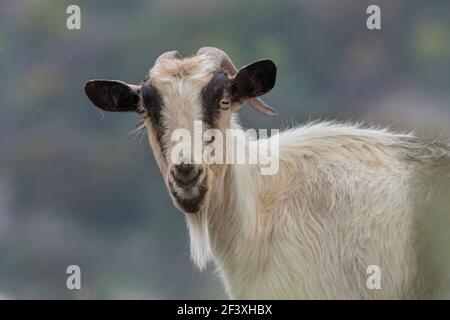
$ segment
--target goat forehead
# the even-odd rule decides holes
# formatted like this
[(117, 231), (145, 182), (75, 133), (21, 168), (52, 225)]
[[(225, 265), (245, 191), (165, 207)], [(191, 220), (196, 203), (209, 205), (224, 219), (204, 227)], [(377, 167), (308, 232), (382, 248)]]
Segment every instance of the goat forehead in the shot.
[(207, 56), (195, 56), (191, 58), (179, 59), (166, 59), (159, 62), (149, 71), (149, 81), (152, 86), (157, 89), (159, 95), (162, 99), (161, 124), (165, 134), (167, 134), (175, 128), (182, 128), (191, 129), (195, 120), (205, 120), (212, 125), (214, 121), (215, 114), (209, 112), (211, 99), (205, 99), (214, 93), (213, 100), (218, 96), (211, 86), (212, 84), (216, 84), (215, 78), (217, 78), (218, 70), (225, 75), (221, 68), (219, 68), (216, 61), (211, 61)]
[(199, 97), (202, 91), (212, 79), (214, 69), (210, 66), (206, 68), (196, 60), (189, 59), (187, 60), (165, 60), (150, 70), (149, 78), (150, 84), (156, 88), (163, 99), (166, 108), (173, 108), (171, 107), (183, 108), (190, 105), (199, 103)]
[(200, 83), (186, 79), (178, 79), (170, 82), (160, 83), (157, 89), (159, 92), (162, 99), (162, 106), (161, 113), (162, 125), (166, 133), (168, 134), (175, 129), (182, 128), (190, 130), (193, 129), (194, 121), (203, 120), (203, 113), (201, 93), (203, 85)]
[(166, 59), (161, 61), (154, 65), (152, 69), (149, 72), (149, 78), (152, 83), (157, 86), (163, 83), (170, 82), (181, 79), (185, 81), (196, 81), (206, 83), (208, 82), (213, 72), (218, 69), (217, 63), (205, 56), (194, 56), (194, 57), (182, 59)]

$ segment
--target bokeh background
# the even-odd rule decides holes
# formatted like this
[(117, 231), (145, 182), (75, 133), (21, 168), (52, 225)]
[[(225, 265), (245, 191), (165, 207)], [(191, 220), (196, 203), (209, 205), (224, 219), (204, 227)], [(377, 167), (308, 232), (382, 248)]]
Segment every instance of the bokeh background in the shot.
[[(90, 104), (83, 92), (83, 82), (93, 78), (119, 79), (132, 83), (140, 83), (157, 55), (176, 48), (185, 56), (194, 54), (200, 46), (216, 46), (227, 51), (238, 67), (263, 58), (272, 58), (279, 68), (276, 88), (264, 98), (280, 110), (280, 118), (267, 118), (245, 107), (241, 112), (244, 124), (254, 127), (276, 128), (317, 119), (333, 119), (358, 121), (416, 131), (426, 135), (450, 135), (450, 1), (393, 0), (379, 1), (345, 0), (231, 1), (93, 1), (1, 0), (0, 8), (0, 297), (16, 299), (41, 298), (86, 299), (145, 298), (226, 298), (224, 290), (212, 267), (202, 274), (197, 271), (189, 259), (188, 236), (183, 215), (173, 207), (145, 137), (127, 134), (137, 120), (136, 114), (106, 114)], [(71, 264), (80, 265), (82, 273), (82, 290), (69, 291), (66, 287), (66, 267)], [(382, 30), (373, 31), (366, 29), (366, 8), (370, 3), (381, 6)], [(67, 30), (66, 25), (66, 7), (74, 3), (81, 7), (81, 30)]]

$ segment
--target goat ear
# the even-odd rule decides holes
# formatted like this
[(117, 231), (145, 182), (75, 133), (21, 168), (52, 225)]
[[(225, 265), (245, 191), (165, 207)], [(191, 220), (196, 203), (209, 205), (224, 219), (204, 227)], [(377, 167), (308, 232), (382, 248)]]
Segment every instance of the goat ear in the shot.
[(233, 97), (236, 101), (243, 101), (243, 100), (260, 96), (268, 92), (274, 87), (276, 79), (276, 67), (273, 61), (267, 59), (258, 61), (243, 67), (238, 71), (231, 84), (231, 90)]
[(84, 87), (85, 93), (94, 105), (106, 111), (137, 111), (138, 109), (140, 97), (139, 94), (139, 87), (137, 86), (127, 84), (121, 81), (113, 80), (89, 80)]

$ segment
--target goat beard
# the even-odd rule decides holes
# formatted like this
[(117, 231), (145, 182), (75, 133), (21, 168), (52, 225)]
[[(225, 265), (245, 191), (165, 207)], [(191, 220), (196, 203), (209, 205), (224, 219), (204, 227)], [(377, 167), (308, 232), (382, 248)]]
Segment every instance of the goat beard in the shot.
[(185, 213), (194, 214), (199, 212), (205, 200), (208, 189), (207, 176), (205, 176), (203, 180), (199, 183), (195, 185), (186, 187), (181, 187), (176, 184), (172, 179), (168, 179), (168, 187), (176, 207)]

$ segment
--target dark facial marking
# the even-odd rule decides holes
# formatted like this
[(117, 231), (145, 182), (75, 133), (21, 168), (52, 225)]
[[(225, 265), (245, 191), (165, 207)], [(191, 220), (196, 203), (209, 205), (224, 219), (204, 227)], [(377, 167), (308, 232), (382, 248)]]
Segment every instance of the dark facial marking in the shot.
[(176, 200), (176, 201), (179, 206), (184, 212), (193, 214), (198, 212), (208, 189), (206, 181), (206, 177), (201, 183), (199, 187), (199, 195), (194, 198), (188, 198), (186, 199), (178, 196), (174, 190), (173, 185), (171, 181), (169, 181), (169, 188), (171, 193)]
[(226, 73), (222, 71), (216, 71), (211, 79), (207, 85), (203, 89), (201, 93), (202, 97), (203, 111), (203, 121), (213, 128), (216, 126), (216, 122), (219, 115), (220, 107), (220, 102), (223, 97), (224, 91), (228, 89), (230, 81)]
[(164, 133), (164, 129), (162, 124), (161, 113), (162, 107), (163, 107), (161, 95), (160, 94), (156, 87), (152, 86), (148, 81), (144, 81), (141, 87), (141, 91), (143, 103), (143, 106), (147, 112), (150, 118), (151, 122), (155, 129), (156, 133), (156, 138), (160, 147), (162, 155), (165, 157), (166, 148), (162, 140)]
[(159, 123), (161, 121), (162, 99), (157, 89), (147, 81), (141, 85), (141, 91), (144, 104), (143, 106), (146, 110), (150, 117), (155, 123)]

